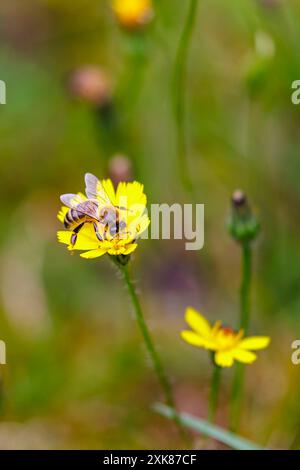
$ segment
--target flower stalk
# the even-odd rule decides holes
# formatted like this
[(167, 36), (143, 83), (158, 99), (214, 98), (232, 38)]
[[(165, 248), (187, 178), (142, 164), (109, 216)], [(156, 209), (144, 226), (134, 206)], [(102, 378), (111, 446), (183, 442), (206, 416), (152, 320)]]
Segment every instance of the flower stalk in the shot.
[(115, 99), (113, 95), (112, 84), (110, 79), (102, 68), (95, 65), (86, 65), (74, 69), (69, 75), (67, 82), (67, 88), (70, 95), (78, 101), (84, 103), (89, 106), (93, 114), (93, 118), (95, 122), (95, 129), (97, 137), (99, 140), (100, 147), (107, 159), (116, 149), (116, 143), (120, 137), (120, 132), (117, 112), (116, 111)]
[[(248, 241), (242, 245), (242, 280), (240, 290), (240, 326), (246, 333), (249, 327), (250, 311), (250, 296), (251, 282), (252, 260), (252, 251), (250, 243)], [(243, 364), (238, 364), (236, 368), (233, 380), (231, 403), (231, 430), (234, 431), (238, 429), (239, 425), (242, 403), (243, 388), (245, 371)]]
[(193, 187), (188, 166), (185, 126), (186, 117), (185, 112), (185, 100), (186, 78), (187, 64), (189, 47), (197, 12), (198, 0), (190, 0), (189, 10), (179, 44), (176, 57), (175, 65), (173, 89), (173, 109), (176, 128), (177, 152), (177, 156), (180, 175), (184, 188), (193, 195)]
[(218, 366), (214, 364), (213, 371), (209, 401), (208, 419), (210, 423), (214, 422), (218, 404), (219, 391), (220, 387), (221, 377), (221, 368)]
[(171, 386), (166, 374), (160, 358), (152, 340), (142, 309), (138, 296), (130, 275), (127, 261), (126, 263), (121, 261), (116, 257), (112, 257), (113, 260), (118, 267), (122, 275), (131, 299), (134, 309), (136, 320), (142, 334), (146, 348), (151, 359), (154, 370), (164, 393), (166, 404), (172, 409), (174, 422), (175, 422), (181, 436), (187, 439), (186, 433), (181, 424), (180, 418), (176, 409), (175, 401), (173, 395)]
[(149, 59), (149, 45), (146, 31), (124, 31), (124, 37), (125, 51), (126, 57), (125, 72), (121, 78), (119, 88), (117, 92), (117, 96), (124, 110), (127, 114), (124, 118), (128, 119), (128, 115), (132, 115), (140, 96), (143, 87), (147, 66)]
[(242, 280), (240, 290), (240, 328), (244, 330), (245, 334), (249, 333), (248, 332), (250, 313), (250, 290), (251, 286), (252, 264), (252, 249), (250, 243), (245, 243), (242, 247)]
[[(242, 260), (241, 270), (242, 276), (240, 290), (240, 327), (246, 335), (249, 327), (250, 315), (250, 299), (252, 268), (252, 242), (257, 236), (260, 228), (259, 223), (252, 212), (245, 195), (242, 191), (238, 190), (233, 194), (232, 201), (232, 212), (231, 219), (229, 223), (229, 230), (234, 239), (240, 244)], [(231, 400), (231, 430), (236, 431), (239, 426), (240, 416), (241, 412), (244, 380), (245, 373), (243, 364), (238, 364), (236, 368), (233, 380)]]

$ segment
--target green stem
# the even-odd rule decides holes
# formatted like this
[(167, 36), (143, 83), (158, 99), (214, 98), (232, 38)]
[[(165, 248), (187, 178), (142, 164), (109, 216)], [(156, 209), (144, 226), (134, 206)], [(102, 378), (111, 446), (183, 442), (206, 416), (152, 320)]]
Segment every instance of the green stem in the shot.
[(218, 399), (220, 386), (221, 372), (221, 368), (215, 365), (214, 365), (212, 378), (211, 383), (211, 387), (209, 401), (209, 406), (208, 419), (210, 423), (214, 423), (218, 403)]
[(175, 65), (173, 91), (173, 108), (176, 127), (177, 151), (178, 164), (182, 183), (186, 190), (193, 195), (193, 187), (188, 166), (185, 127), (185, 100), (186, 80), (187, 64), (189, 47), (196, 16), (198, 4), (198, 0), (191, 0), (187, 17), (179, 43)]
[[(240, 291), (240, 328), (244, 330), (245, 334), (247, 334), (250, 316), (250, 292), (251, 282), (252, 260), (252, 255), (250, 243), (245, 243), (242, 247), (242, 281)], [(239, 363), (236, 367), (233, 382), (231, 400), (231, 431), (237, 431), (239, 424), (242, 405), (242, 401), (244, 378), (245, 373), (244, 369), (244, 365)]]
[(94, 109), (95, 128), (98, 142), (102, 153), (104, 157), (105, 164), (113, 154), (117, 152), (119, 148), (120, 142), (122, 142), (122, 138), (117, 115), (114, 103), (108, 103)]
[(250, 311), (250, 290), (251, 282), (252, 260), (252, 255), (250, 243), (244, 243), (242, 250), (242, 282), (240, 292), (240, 325), (241, 329), (243, 329), (245, 334), (247, 334), (249, 325)]
[(180, 418), (176, 408), (175, 401), (172, 393), (172, 389), (157, 351), (152, 340), (150, 333), (143, 314), (142, 308), (129, 272), (128, 265), (123, 265), (117, 262), (117, 264), (122, 274), (128, 290), (134, 309), (134, 311), (138, 325), (142, 334), (145, 344), (153, 365), (155, 372), (163, 390), (165, 397), (166, 403), (173, 411), (173, 419), (177, 426), (181, 436), (187, 441), (187, 436), (186, 432), (182, 426)]
[(148, 64), (149, 62), (149, 48), (148, 39), (145, 32), (124, 32), (123, 35), (125, 50), (125, 59), (124, 70), (120, 78), (118, 87), (115, 94), (115, 100), (118, 107), (119, 119), (119, 123), (121, 130), (119, 138), (115, 139), (114, 145), (122, 149), (125, 154), (129, 152), (134, 168), (134, 173), (139, 173), (139, 161), (136, 156), (136, 153), (132, 147), (134, 128), (137, 107), (142, 92)]

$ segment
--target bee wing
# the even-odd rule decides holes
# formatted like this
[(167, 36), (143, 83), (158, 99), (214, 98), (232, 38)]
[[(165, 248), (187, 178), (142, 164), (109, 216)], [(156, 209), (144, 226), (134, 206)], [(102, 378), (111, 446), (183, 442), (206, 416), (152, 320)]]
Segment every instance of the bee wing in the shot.
[(89, 199), (95, 199), (102, 203), (103, 204), (107, 204), (111, 203), (111, 202), (101, 183), (97, 177), (90, 173), (85, 173), (86, 194)]
[(60, 199), (62, 203), (66, 206), (70, 208), (75, 208), (79, 203), (83, 202), (83, 198), (79, 195), (69, 193), (71, 194), (65, 194), (60, 196)]
[(99, 217), (98, 205), (97, 201), (93, 201), (89, 200), (90, 201), (84, 201), (84, 202), (77, 205), (76, 207), (76, 211), (81, 213), (94, 219), (98, 221)]

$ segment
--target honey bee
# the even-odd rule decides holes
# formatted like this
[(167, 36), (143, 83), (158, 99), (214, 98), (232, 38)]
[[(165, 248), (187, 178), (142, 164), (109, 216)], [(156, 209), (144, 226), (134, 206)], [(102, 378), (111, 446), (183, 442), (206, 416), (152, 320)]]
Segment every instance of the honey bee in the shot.
[(87, 201), (81, 195), (71, 194), (65, 194), (60, 197), (62, 203), (68, 207), (69, 209), (64, 218), (64, 227), (73, 231), (71, 238), (71, 245), (74, 246), (76, 242), (78, 234), (85, 224), (89, 223), (93, 224), (94, 231), (99, 241), (106, 240), (108, 233), (111, 238), (115, 238), (120, 232), (126, 230), (126, 222), (120, 218), (120, 211), (128, 211), (125, 207), (116, 206), (112, 204), (100, 181), (94, 175), (87, 173), (85, 177)]

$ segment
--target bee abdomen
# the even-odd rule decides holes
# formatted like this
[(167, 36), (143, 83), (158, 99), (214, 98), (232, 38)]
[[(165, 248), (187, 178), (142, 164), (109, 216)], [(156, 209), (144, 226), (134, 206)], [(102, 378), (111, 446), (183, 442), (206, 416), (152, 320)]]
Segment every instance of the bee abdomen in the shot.
[(74, 224), (75, 224), (83, 218), (86, 216), (75, 209), (70, 209), (67, 213), (64, 220), (64, 224), (65, 228), (69, 228)]

